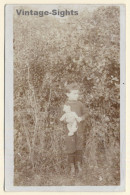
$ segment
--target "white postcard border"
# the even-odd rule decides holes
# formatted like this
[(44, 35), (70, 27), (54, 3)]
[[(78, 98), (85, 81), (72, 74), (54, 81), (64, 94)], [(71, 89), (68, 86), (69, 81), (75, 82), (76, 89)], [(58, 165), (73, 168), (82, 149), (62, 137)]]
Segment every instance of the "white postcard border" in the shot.
[[(109, 191), (110, 192), (125, 191), (125, 179), (126, 175), (125, 171), (126, 153), (125, 155), (126, 149), (126, 136), (125, 138), (126, 130), (125, 126), (126, 120), (125, 122), (126, 114), (125, 105), (126, 99), (125, 90), (126, 80), (125, 76), (126, 74), (125, 70), (126, 62), (125, 58), (126, 48), (125, 42), (126, 38), (126, 32), (125, 27), (126, 23), (125, 14), (126, 12), (125, 5), (115, 4), (120, 7), (120, 44), (121, 48), (120, 49), (120, 104), (120, 136), (121, 140), (120, 145), (120, 171), (121, 175), (120, 186), (13, 186), (14, 164), (13, 162), (14, 158), (14, 149), (13, 142), (14, 138), (13, 133), (13, 7), (17, 5), (6, 5), (5, 8), (5, 191), (42, 191), (49, 191), (47, 192), (55, 191), (60, 192), (67, 191), (71, 192), (78, 191), (85, 192), (83, 191), (92, 192), (105, 192)], [(83, 5), (82, 3), (78, 5)], [(108, 4), (114, 6), (114, 5)], [(104, 4), (99, 4), (102, 5)]]

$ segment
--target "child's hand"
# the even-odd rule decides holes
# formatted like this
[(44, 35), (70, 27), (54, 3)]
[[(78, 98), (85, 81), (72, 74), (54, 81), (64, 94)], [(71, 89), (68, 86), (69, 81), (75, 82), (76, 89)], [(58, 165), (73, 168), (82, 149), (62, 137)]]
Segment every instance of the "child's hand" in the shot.
[(80, 123), (82, 121), (82, 117), (78, 117), (78, 122)]

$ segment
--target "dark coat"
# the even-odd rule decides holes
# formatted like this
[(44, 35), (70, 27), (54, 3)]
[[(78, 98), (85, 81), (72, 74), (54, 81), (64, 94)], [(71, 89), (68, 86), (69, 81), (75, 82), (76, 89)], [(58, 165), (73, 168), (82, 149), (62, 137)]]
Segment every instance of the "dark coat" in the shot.
[(84, 105), (79, 101), (69, 101), (69, 100), (64, 104), (66, 105), (70, 105), (71, 109), (71, 111), (76, 113), (78, 116), (83, 118), (83, 122), (82, 120), (79, 124), (78, 122), (78, 127), (77, 132), (75, 132), (73, 136), (68, 136), (68, 130), (66, 124), (65, 127), (66, 127), (65, 130), (65, 142), (66, 152), (69, 153), (73, 153), (78, 150), (82, 150), (83, 149), (84, 137), (84, 121), (86, 118), (86, 109)]

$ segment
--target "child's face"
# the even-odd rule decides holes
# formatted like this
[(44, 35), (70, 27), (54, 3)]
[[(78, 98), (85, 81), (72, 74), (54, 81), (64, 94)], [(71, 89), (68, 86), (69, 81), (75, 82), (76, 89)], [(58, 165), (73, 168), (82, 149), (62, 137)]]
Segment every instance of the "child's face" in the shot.
[(67, 92), (67, 96), (69, 100), (78, 100), (79, 96), (79, 90), (71, 90), (68, 94)]
[(63, 111), (66, 112), (70, 112), (71, 111), (70, 106), (68, 106), (64, 105)]

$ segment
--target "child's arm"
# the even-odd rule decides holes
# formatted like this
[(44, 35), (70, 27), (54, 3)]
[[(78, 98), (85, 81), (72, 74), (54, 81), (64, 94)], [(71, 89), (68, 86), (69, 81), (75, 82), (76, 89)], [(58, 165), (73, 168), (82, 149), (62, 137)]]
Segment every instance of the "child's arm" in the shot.
[(79, 117), (78, 116), (74, 111), (75, 120), (76, 118), (77, 122), (81, 122), (83, 120), (81, 119), (83, 118)]

